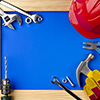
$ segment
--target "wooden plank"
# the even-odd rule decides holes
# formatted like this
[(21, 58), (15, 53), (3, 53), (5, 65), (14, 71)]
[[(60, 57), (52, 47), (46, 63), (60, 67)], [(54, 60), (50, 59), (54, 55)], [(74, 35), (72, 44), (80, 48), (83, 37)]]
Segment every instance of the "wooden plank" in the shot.
[[(16, 6), (21, 8), (27, 11), (68, 11), (70, 7), (70, 5), (72, 1), (73, 0), (4, 0), (14, 5), (16, 5)], [(5, 11), (12, 11), (12, 10), (8, 8), (3, 6), (0, 4), (0, 7)]]
[[(75, 99), (63, 90), (13, 90), (11, 95), (13, 98), (13, 100), (75, 100)], [(83, 90), (72, 90), (72, 92), (73, 92), (81, 98), (83, 99), (81, 100), (88, 100), (88, 98)]]

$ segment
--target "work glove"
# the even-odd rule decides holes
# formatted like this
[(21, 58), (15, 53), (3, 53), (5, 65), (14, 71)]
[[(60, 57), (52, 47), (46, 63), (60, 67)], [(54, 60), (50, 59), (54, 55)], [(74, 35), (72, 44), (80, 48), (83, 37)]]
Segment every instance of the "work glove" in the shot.
[(84, 90), (89, 98), (91, 99), (89, 100), (100, 100), (100, 72), (97, 70), (93, 70), (95, 71), (90, 71), (88, 75), (87, 74), (88, 78), (85, 80), (86, 84), (84, 87)]

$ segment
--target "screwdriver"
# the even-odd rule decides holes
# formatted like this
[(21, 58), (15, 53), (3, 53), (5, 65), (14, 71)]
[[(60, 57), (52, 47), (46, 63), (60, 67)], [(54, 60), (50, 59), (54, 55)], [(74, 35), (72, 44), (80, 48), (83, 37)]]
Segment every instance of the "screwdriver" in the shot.
[(1, 88), (1, 94), (5, 94), (3, 95), (5, 96), (1, 97), (1, 100), (11, 100), (12, 98), (13, 97), (7, 95), (11, 93), (11, 86), (10, 81), (7, 77), (7, 57), (5, 57), (5, 77), (2, 81)]

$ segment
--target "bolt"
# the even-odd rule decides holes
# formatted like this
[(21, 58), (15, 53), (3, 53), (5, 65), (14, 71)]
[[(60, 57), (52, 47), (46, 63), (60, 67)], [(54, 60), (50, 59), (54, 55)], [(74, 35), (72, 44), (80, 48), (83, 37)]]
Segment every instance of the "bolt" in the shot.
[(70, 83), (73, 88), (75, 86), (69, 78), (70, 77), (66, 77), (67, 79)]

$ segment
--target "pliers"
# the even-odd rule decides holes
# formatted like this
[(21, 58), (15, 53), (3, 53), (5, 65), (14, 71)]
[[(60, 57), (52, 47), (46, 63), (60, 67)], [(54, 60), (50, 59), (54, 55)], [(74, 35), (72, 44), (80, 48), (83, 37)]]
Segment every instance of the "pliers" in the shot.
[(91, 46), (83, 46), (83, 48), (91, 50), (96, 50), (100, 55), (100, 50), (99, 45), (100, 47), (100, 42), (96, 43), (88, 42), (83, 42), (83, 44), (89, 45)]

